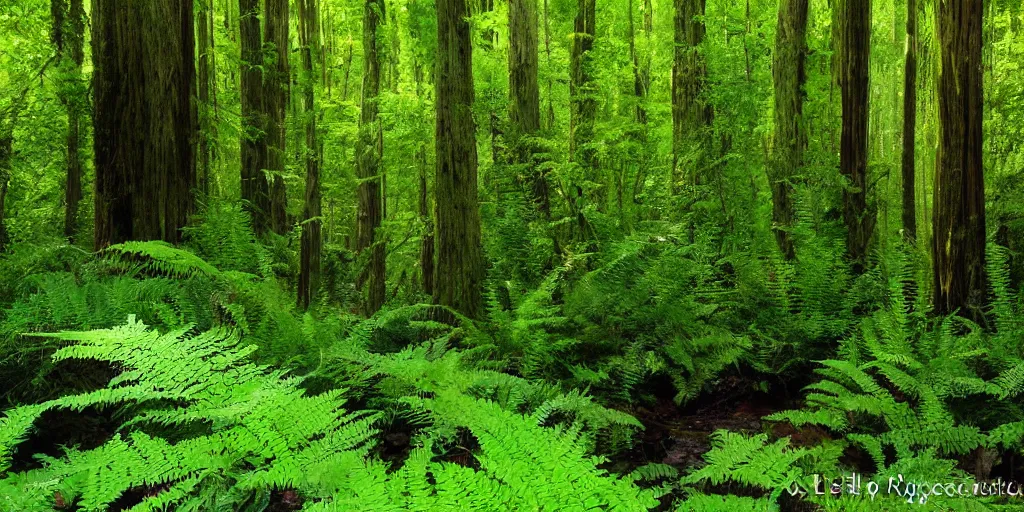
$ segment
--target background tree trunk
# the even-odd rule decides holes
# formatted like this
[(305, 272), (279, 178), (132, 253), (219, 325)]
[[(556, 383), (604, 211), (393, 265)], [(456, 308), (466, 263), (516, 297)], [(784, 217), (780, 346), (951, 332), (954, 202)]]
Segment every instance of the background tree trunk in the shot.
[(214, 0), (200, 0), (197, 22), (197, 43), (199, 49), (198, 62), (199, 137), (199, 191), (204, 197), (209, 195), (209, 181), (211, 170), (211, 90), (211, 62), (213, 50), (210, 45), (212, 39), (211, 26), (209, 22), (211, 5)]
[(586, 237), (587, 223), (583, 215), (584, 201), (593, 202), (600, 211), (604, 208), (604, 189), (600, 182), (598, 155), (593, 146), (597, 108), (597, 103), (590, 74), (591, 56), (595, 34), (596, 10), (595, 0), (578, 0), (574, 24), (570, 61), (570, 156), (582, 169), (582, 177), (590, 191), (584, 198), (584, 184), (576, 183), (576, 197), (573, 202), (578, 219), (580, 237)]
[(306, 181), (300, 252), (300, 274), (298, 288), (298, 306), (302, 309), (307, 309), (314, 300), (320, 285), (321, 255), (322, 250), (321, 227), (320, 150), (317, 134), (317, 114), (315, 102), (315, 88), (316, 76), (314, 65), (316, 57), (313, 52), (320, 50), (316, 0), (297, 0), (299, 19), (299, 31), (303, 68), (302, 84), (306, 123), (305, 127), (306, 143), (305, 153)]
[(94, 140), (96, 171), (95, 217), (95, 245), (97, 249), (128, 240), (160, 239), (174, 243), (180, 241), (180, 233), (194, 207), (193, 191), (196, 181), (197, 118), (194, 99), (196, 78), (193, 15), (193, 2), (189, 0), (166, 0), (158, 2), (125, 2), (114, 0), (92, 0), (93, 89), (95, 101)]
[(239, 0), (239, 24), (241, 56), (241, 98), (242, 128), (240, 154), (241, 158), (241, 197), (251, 216), (254, 231), (259, 235), (266, 233), (269, 227), (270, 195), (269, 187), (264, 171), (267, 167), (267, 109), (264, 101), (262, 40), (259, 13), (259, 0)]
[(382, 126), (378, 118), (378, 98), (381, 86), (381, 58), (378, 40), (378, 27), (385, 18), (385, 3), (381, 0), (366, 0), (364, 5), (363, 26), (363, 39), (364, 57), (363, 68), (362, 101), (357, 148), (357, 192), (358, 198), (357, 219), (357, 252), (362, 254), (369, 249), (369, 256), (365, 265), (360, 271), (357, 278), (357, 289), (366, 292), (363, 306), (364, 312), (368, 317), (377, 312), (384, 303), (386, 276), (385, 246), (379, 231), (383, 220), (381, 176), (383, 148)]
[(266, 47), (273, 50), (273, 60), (266, 64), (264, 72), (264, 97), (267, 120), (266, 138), (267, 142), (267, 169), (273, 176), (269, 184), (269, 214), (270, 229), (279, 234), (285, 234), (289, 228), (286, 215), (287, 193), (284, 179), (286, 148), (286, 118), (290, 79), (289, 60), (289, 9), (288, 0), (264, 0), (264, 42)]
[(773, 204), (772, 216), (774, 233), (779, 248), (786, 259), (794, 259), (795, 248), (789, 231), (795, 220), (792, 179), (802, 166), (806, 135), (804, 130), (803, 105), (805, 80), (806, 31), (808, 15), (808, 0), (780, 0), (773, 64), (774, 98), (774, 132), (771, 157), (768, 168)]
[(65, 0), (51, 0), (51, 11), (53, 24), (51, 30), (51, 40), (55, 47), (60, 68), (58, 96), (67, 113), (66, 152), (65, 215), (64, 235), (73, 242), (77, 229), (79, 204), (82, 198), (82, 165), (79, 153), (81, 118), (87, 104), (85, 87), (82, 81), (82, 66), (84, 59), (84, 34), (85, 16), (83, 0), (71, 0), (70, 4)]
[(514, 155), (515, 163), (525, 166), (531, 185), (534, 200), (544, 218), (550, 218), (550, 206), (547, 180), (542, 171), (532, 165), (533, 144), (527, 144), (524, 139), (533, 136), (540, 128), (540, 104), (538, 74), (538, 33), (537, 0), (510, 0), (509, 9), (509, 32), (510, 38), (509, 61), (509, 76), (511, 137), (516, 150)]
[(867, 201), (868, 115), (869, 85), (869, 63), (871, 20), (871, 0), (840, 0), (841, 12), (838, 17), (840, 36), (840, 66), (838, 79), (841, 90), (842, 116), (842, 130), (840, 144), (840, 171), (847, 181), (843, 193), (843, 215), (847, 233), (847, 252), (856, 273), (864, 271), (877, 214)]
[(436, 282), (433, 296), (436, 303), (450, 307), (471, 318), (480, 318), (483, 314), (482, 292), (484, 277), (477, 178), (477, 152), (472, 108), (474, 100), (471, 38), (466, 0), (437, 0), (437, 55), (435, 89), (436, 127), (435, 131), (436, 157), (435, 199), (437, 236)]
[(703, 147), (695, 149), (697, 144), (706, 144), (707, 140), (702, 135), (711, 122), (711, 109), (701, 98), (706, 78), (706, 65), (699, 48), (705, 37), (705, 26), (702, 18), (705, 13), (705, 0), (675, 0), (674, 62), (672, 73), (673, 153), (673, 166), (672, 171), (673, 193), (677, 193), (685, 175), (689, 172), (691, 184), (701, 184), (700, 168), (704, 165), (701, 158), (688, 156), (695, 151), (704, 151)]
[(907, 38), (905, 68), (903, 137), (902, 146), (902, 223), (906, 239), (913, 242), (917, 236), (916, 216), (915, 179), (915, 150), (917, 81), (917, 0), (907, 0)]
[(938, 79), (939, 124), (939, 152), (935, 178), (933, 221), (934, 304), (936, 313), (942, 315), (957, 311), (964, 316), (983, 323), (986, 298), (985, 248), (986, 241), (985, 200), (982, 160), (983, 80), (982, 57), (983, 0), (948, 0), (938, 5), (938, 36), (941, 49), (941, 63)]

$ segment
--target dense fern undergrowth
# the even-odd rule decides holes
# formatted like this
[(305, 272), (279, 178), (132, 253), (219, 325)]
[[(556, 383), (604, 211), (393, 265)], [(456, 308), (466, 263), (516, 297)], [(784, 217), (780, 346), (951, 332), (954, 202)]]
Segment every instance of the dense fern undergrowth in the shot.
[[(488, 282), (488, 317), (474, 322), (430, 302), (414, 289), (396, 292), (383, 310), (367, 320), (346, 310), (353, 299), (351, 259), (335, 247), (318, 305), (300, 314), (288, 287), (296, 272), (286, 236), (257, 242), (241, 209), (215, 204), (198, 217), (181, 248), (157, 242), (129, 242), (92, 254), (70, 245), (42, 242), (17, 244), (4, 259), (0, 340), (0, 373), (8, 406), (0, 423), (0, 510), (683, 510), (921, 510), (1021, 510), (1024, 497), (975, 493), (973, 482), (1018, 479), (1024, 438), (1024, 324), (1020, 296), (1010, 289), (1005, 252), (994, 244), (989, 251), (993, 324), (985, 329), (959, 318), (930, 319), (925, 298), (906, 292), (922, 275), (914, 252), (898, 245), (877, 253), (872, 269), (856, 279), (845, 271), (840, 251), (821, 237), (802, 240), (808, 256), (796, 263), (739, 253), (722, 260), (714, 243), (656, 227), (610, 242), (599, 253), (574, 255), (558, 266), (498, 270), (515, 279)], [(718, 430), (697, 464), (669, 464), (656, 454), (638, 458), (649, 410), (663, 402), (685, 411), (771, 397), (774, 407), (756, 429)], [(861, 495), (831, 491), (829, 478), (859, 477)], [(933, 488), (966, 482), (971, 496), (950, 496)]]

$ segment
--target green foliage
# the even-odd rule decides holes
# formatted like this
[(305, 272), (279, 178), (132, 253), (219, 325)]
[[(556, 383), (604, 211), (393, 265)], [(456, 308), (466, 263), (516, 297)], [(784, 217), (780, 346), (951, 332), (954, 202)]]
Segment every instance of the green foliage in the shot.
[[(385, 473), (385, 464), (368, 459), (378, 415), (345, 411), (341, 389), (309, 397), (299, 386), (303, 380), (245, 361), (255, 346), (242, 346), (236, 331), (217, 329), (196, 335), (190, 326), (161, 335), (130, 317), (128, 324), (113, 329), (48, 335), (76, 343), (58, 350), (54, 359), (90, 359), (108, 362), (121, 369), (106, 388), (11, 410), (0, 425), (0, 448), (4, 470), (10, 469), (10, 450), (29, 436), (34, 422), (46, 411), (60, 409), (78, 411), (97, 406), (122, 406), (129, 414), (119, 433), (100, 447), (84, 451), (69, 448), (62, 458), (43, 457), (43, 468), (8, 474), (0, 483), (0, 495), (19, 510), (42, 510), (52, 505), (56, 495), (87, 510), (101, 510), (135, 488), (159, 489), (135, 504), (133, 510), (160, 509), (172, 505), (181, 510), (204, 510), (214, 506), (237, 509), (276, 488), (295, 489), (308, 499), (324, 498), (311, 509), (366, 509), (380, 506), (373, 496), (392, 496), (395, 510), (435, 510), (468, 500), (482, 508), (583, 510), (599, 507), (609, 510), (644, 510), (658, 503), (650, 493), (596, 468), (601, 459), (589, 456), (579, 427), (549, 428), (543, 426), (554, 411), (588, 411), (589, 417), (636, 424), (634, 419), (597, 408), (578, 394), (548, 400), (527, 416), (489, 399), (470, 396), (469, 389), (489, 380), (502, 381), (501, 374), (459, 372), (453, 355), (433, 363), (403, 353), (379, 357), (378, 364), (405, 379), (415, 380), (434, 390), (430, 397), (404, 396), (401, 401), (452, 427), (467, 429), (478, 443), (477, 470), (447, 462), (430, 462), (435, 435), (427, 435), (398, 472)], [(417, 367), (429, 375), (449, 375), (448, 382), (434, 382), (414, 374)]]
[(797, 462), (811, 454), (811, 451), (804, 449), (789, 449), (788, 439), (781, 439), (770, 444), (766, 443), (768, 436), (764, 434), (750, 437), (726, 431), (718, 431), (713, 435), (713, 448), (704, 455), (707, 465), (683, 477), (682, 484), (687, 485), (701, 483), (716, 485), (726, 482), (733, 482), (741, 485), (754, 487), (769, 492), (773, 501), (786, 489), (800, 480), (805, 474), (796, 467)]
[[(293, 487), (312, 494), (326, 493), (319, 475), (344, 463), (358, 463), (369, 449), (374, 415), (346, 412), (341, 390), (308, 397), (299, 387), (300, 379), (245, 361), (255, 347), (241, 345), (237, 334), (221, 328), (196, 335), (187, 327), (161, 335), (130, 317), (127, 324), (112, 329), (52, 335), (59, 340), (77, 342), (57, 351), (54, 359), (91, 359), (110, 363), (122, 371), (104, 388), (17, 409), (8, 414), (2, 425), (0, 453), (9, 454), (14, 444), (28, 436), (33, 422), (46, 410), (63, 409), (78, 411), (97, 406), (125, 406), (133, 412), (113, 438), (94, 450), (68, 449), (63, 458), (43, 458), (43, 468), (8, 474), (0, 483), (5, 507), (21, 510), (48, 510), (58, 493), (66, 503), (76, 500), (86, 510), (103, 510), (133, 488), (143, 487), (163, 489), (135, 504), (133, 510), (162, 509), (172, 505), (181, 510), (204, 510), (214, 506), (235, 508), (274, 487)], [(147, 433), (147, 427), (168, 433), (166, 438)]]

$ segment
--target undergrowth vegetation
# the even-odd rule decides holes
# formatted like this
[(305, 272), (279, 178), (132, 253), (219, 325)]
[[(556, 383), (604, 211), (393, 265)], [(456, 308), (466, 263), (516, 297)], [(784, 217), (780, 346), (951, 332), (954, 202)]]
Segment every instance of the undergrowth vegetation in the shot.
[[(439, 305), (393, 303), (368, 319), (336, 311), (339, 298), (326, 292), (316, 308), (300, 313), (283, 285), (293, 278), (293, 262), (274, 253), (275, 241), (257, 242), (237, 208), (211, 208), (179, 248), (160, 242), (127, 242), (92, 255), (67, 245), (14, 248), (4, 272), (21, 276), (5, 285), (0, 329), (4, 396), (11, 404), (0, 424), (0, 510), (266, 510), (270, 508), (317, 510), (788, 510), (800, 502), (829, 510), (856, 510), (881, 503), (895, 511), (915, 500), (954, 510), (999, 510), (1014, 503), (1006, 495), (971, 499), (881, 492), (868, 502), (853, 495), (829, 496), (831, 478), (857, 473), (887, 490), (891, 474), (915, 482), (982, 481), (1008, 469), (1024, 447), (1024, 362), (1020, 297), (1009, 288), (1004, 253), (996, 246), (990, 250), (993, 329), (987, 330), (959, 317), (930, 321), (919, 297), (907, 303), (907, 283), (915, 282), (913, 257), (898, 246), (860, 278), (845, 277), (837, 264), (787, 262), (738, 257), (718, 259), (671, 233), (635, 235), (596, 254), (566, 260), (530, 288), (515, 280), (490, 283), (488, 320), (475, 322)], [(803, 399), (767, 416), (759, 430), (715, 432), (701, 463), (691, 467), (632, 456), (643, 442), (646, 411), (665, 400), (680, 407), (771, 392), (812, 368)]]

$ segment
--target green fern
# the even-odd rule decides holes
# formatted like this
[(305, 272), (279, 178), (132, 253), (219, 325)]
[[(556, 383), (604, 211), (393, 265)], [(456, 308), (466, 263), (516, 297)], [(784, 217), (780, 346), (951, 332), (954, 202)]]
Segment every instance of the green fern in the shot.
[[(360, 462), (372, 444), (374, 415), (345, 412), (340, 390), (307, 397), (299, 387), (301, 380), (245, 361), (255, 346), (240, 346), (237, 334), (221, 328), (193, 336), (188, 327), (160, 335), (130, 317), (128, 324), (108, 330), (56, 334), (55, 339), (77, 342), (57, 351), (55, 359), (91, 359), (109, 362), (122, 370), (105, 388), (9, 411), (0, 429), (0, 453), (4, 454), (3, 470), (8, 469), (10, 449), (28, 435), (34, 419), (49, 409), (79, 411), (89, 406), (134, 404), (142, 410), (123, 425), (122, 432), (99, 448), (83, 452), (70, 448), (62, 459), (50, 459), (43, 468), (9, 475), (0, 482), (0, 493), (16, 510), (41, 510), (49, 505), (57, 492), (66, 501), (76, 499), (85, 510), (102, 510), (132, 487), (163, 489), (135, 506), (138, 511), (173, 504), (185, 509), (202, 509), (208, 497), (204, 489), (222, 486), (224, 477), (234, 482), (235, 499), (242, 500), (259, 489), (291, 487), (315, 496), (331, 492), (316, 476), (316, 468), (333, 464), (342, 453)], [(209, 425), (210, 431), (173, 442), (138, 430), (149, 425), (186, 433), (198, 425)]]
[(179, 278), (185, 278), (200, 274), (211, 276), (217, 275), (219, 272), (216, 268), (187, 250), (180, 249), (161, 241), (130, 241), (107, 247), (104, 252), (105, 256), (117, 265), (126, 270), (138, 268), (154, 273)]

